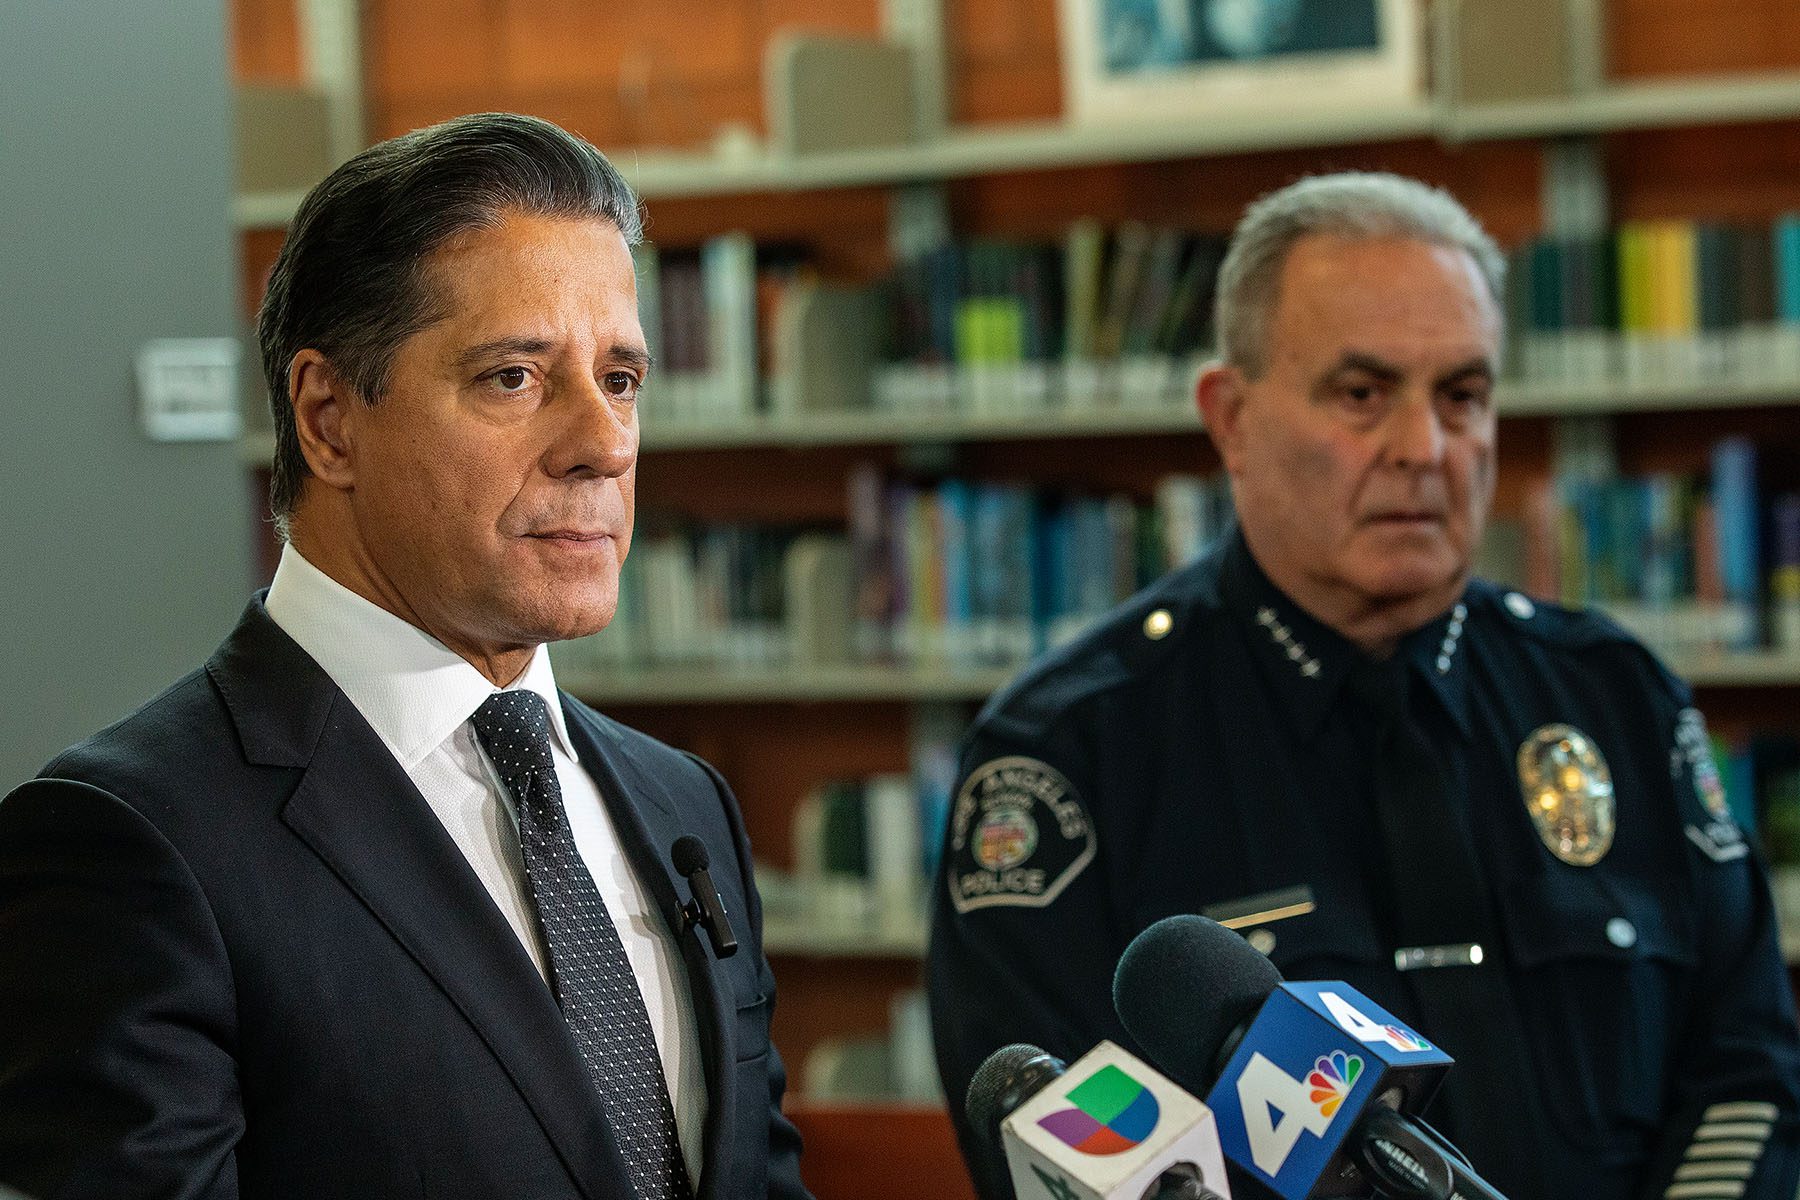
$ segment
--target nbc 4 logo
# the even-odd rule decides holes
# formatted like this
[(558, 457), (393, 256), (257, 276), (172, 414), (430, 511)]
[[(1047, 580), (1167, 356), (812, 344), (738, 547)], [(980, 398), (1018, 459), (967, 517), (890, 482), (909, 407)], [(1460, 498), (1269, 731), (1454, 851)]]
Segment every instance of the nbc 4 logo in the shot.
[[(1260, 1052), (1254, 1053), (1236, 1083), (1252, 1160), (1271, 1179), (1279, 1173), (1304, 1132), (1322, 1139), (1364, 1070), (1364, 1059), (1340, 1050), (1318, 1058), (1304, 1080), (1294, 1078)], [(1280, 1121), (1271, 1120), (1271, 1113), (1280, 1113)]]
[[(1279, 1174), (1304, 1133), (1323, 1139), (1367, 1066), (1364, 1057), (1339, 1049), (1319, 1056), (1301, 1078), (1296, 1078), (1259, 1052), (1253, 1054), (1235, 1084), (1245, 1124), (1245, 1134), (1253, 1163), (1272, 1179)], [(1377, 1023), (1335, 992), (1321, 991), (1317, 998), (1340, 1028), (1364, 1045), (1385, 1045), (1404, 1054), (1431, 1050), (1431, 1045), (1410, 1030), (1393, 1023)]]

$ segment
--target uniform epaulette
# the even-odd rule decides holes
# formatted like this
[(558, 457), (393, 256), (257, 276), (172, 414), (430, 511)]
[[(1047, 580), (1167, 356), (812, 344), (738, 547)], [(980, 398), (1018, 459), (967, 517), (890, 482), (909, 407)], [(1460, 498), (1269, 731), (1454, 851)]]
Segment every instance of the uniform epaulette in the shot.
[(1469, 588), (1470, 606), (1478, 611), (1485, 609), (1498, 614), (1498, 619), (1525, 637), (1555, 648), (1577, 652), (1607, 648), (1617, 649), (1644, 662), (1652, 672), (1677, 694), (1685, 690), (1677, 677), (1636, 636), (1598, 609), (1569, 607), (1556, 603), (1536, 599), (1487, 581), (1478, 580)]
[(1035, 729), (1046, 728), (1065, 712), (1082, 701), (1131, 680), (1178, 644), (1195, 620), (1219, 608), (1217, 573), (1210, 555), (1155, 582), (1102, 617), (1075, 639), (1037, 659), (989, 700), (977, 720), (978, 726), (999, 718)]

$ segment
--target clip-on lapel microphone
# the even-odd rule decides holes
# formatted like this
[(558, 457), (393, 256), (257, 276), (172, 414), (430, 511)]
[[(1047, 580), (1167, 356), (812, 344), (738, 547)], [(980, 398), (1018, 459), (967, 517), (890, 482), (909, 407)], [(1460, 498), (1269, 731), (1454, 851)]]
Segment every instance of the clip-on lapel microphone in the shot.
[(684, 933), (698, 926), (705, 929), (717, 958), (726, 958), (735, 954), (739, 948), (728, 917), (709, 872), (710, 860), (706, 846), (694, 835), (683, 835), (674, 842), (671, 851), (671, 860), (677, 872), (687, 879), (692, 898), (680, 906)]

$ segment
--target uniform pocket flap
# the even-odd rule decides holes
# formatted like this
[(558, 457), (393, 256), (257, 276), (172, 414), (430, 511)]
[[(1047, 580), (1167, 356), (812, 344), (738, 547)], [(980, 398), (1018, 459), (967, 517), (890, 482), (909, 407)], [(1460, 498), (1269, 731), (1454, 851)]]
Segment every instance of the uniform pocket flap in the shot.
[(1501, 921), (1508, 950), (1517, 965), (1526, 969), (1564, 960), (1634, 961), (1653, 958), (1690, 966), (1696, 958), (1692, 934), (1682, 913), (1625, 884), (1593, 878), (1566, 879), (1546, 876), (1517, 880), (1501, 891)]
[[(1366, 905), (1355, 904), (1325, 887), (1299, 886), (1206, 906), (1201, 914), (1229, 924), (1291, 978), (1330, 977), (1339, 973), (1328, 969), (1331, 963), (1375, 964), (1391, 957), (1382, 947), (1367, 914)], [(1306, 973), (1293, 974), (1304, 966)]]

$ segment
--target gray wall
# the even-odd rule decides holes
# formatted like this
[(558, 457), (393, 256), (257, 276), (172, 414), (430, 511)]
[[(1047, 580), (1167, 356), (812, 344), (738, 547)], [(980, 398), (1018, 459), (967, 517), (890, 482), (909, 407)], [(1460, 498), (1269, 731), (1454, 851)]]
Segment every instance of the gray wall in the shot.
[(235, 446), (152, 444), (137, 429), (132, 378), (135, 349), (149, 337), (231, 335), (237, 330), (235, 240), (229, 221), (231, 137), (224, 0), (25, 0), (0, 6), (0, 622), (0, 706), (0, 794), (31, 774), (58, 749), (123, 714), (199, 663), (230, 626), (251, 584), (251, 492)]

